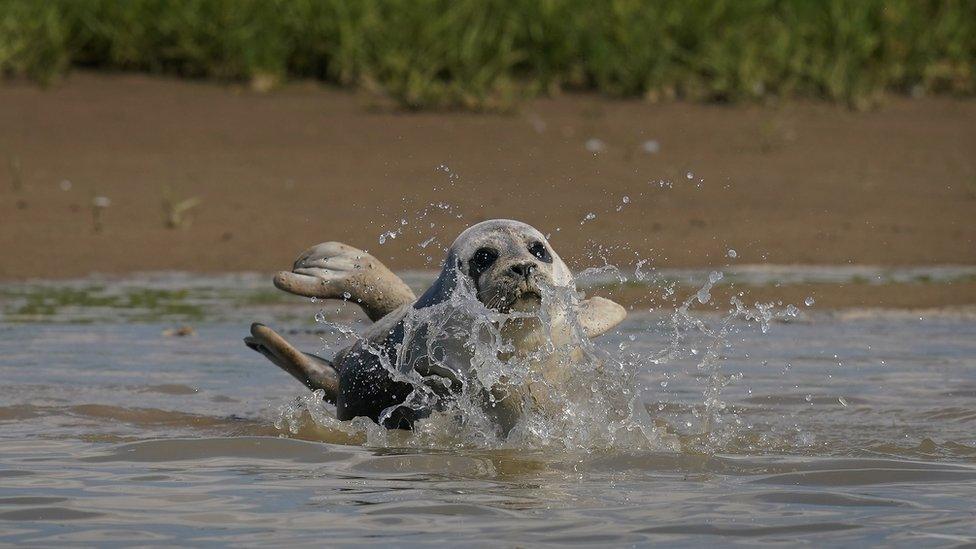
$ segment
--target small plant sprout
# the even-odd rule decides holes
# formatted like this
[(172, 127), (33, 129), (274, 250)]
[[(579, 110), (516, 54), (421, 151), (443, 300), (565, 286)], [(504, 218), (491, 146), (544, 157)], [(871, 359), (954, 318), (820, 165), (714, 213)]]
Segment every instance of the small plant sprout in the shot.
[(103, 211), (111, 205), (111, 201), (107, 196), (95, 195), (92, 200), (92, 217), (93, 229), (95, 233), (100, 233), (103, 228), (103, 218), (102, 220)]
[(19, 192), (23, 190), (23, 180), (22, 165), (20, 159), (17, 155), (11, 154), (8, 157), (8, 165), (11, 183), (14, 192)]
[(174, 199), (172, 191), (168, 186), (164, 190), (163, 200), (164, 220), (165, 226), (170, 229), (187, 229), (191, 224), (191, 218), (187, 215), (189, 211), (201, 204), (202, 200), (198, 197), (192, 197), (180, 200)]

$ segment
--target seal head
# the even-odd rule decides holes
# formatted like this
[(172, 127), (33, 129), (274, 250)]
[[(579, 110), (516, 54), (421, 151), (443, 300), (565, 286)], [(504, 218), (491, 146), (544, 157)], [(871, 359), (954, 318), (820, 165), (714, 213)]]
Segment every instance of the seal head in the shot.
[(515, 220), (497, 219), (478, 223), (460, 234), (450, 248), (439, 277), (431, 287), (415, 304), (415, 308), (423, 308), (449, 300), (459, 283), (471, 283), (477, 297), (486, 307), (505, 313), (512, 311), (532, 312), (538, 309), (543, 292), (554, 287), (567, 287), (573, 285), (573, 278), (569, 269), (549, 244), (544, 235), (530, 225)]

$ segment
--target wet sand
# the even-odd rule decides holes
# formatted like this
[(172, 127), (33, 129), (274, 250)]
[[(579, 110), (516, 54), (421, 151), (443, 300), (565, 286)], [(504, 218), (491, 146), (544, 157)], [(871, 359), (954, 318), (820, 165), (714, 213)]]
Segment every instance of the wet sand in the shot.
[[(209, 83), (186, 82), (135, 75), (97, 75), (81, 72), (48, 90), (16, 82), (0, 85), (0, 207), (0, 279), (55, 278), (161, 270), (202, 272), (269, 271), (288, 265), (299, 250), (322, 240), (340, 240), (368, 249), (395, 268), (430, 268), (441, 253), (417, 244), (436, 235), (435, 247), (447, 244), (465, 225), (494, 216), (522, 219), (553, 235), (553, 243), (574, 268), (647, 258), (658, 267), (709, 267), (728, 263), (727, 250), (736, 249), (738, 263), (903, 265), (976, 264), (976, 104), (973, 100), (892, 98), (878, 111), (861, 113), (826, 104), (792, 103), (783, 106), (658, 104), (575, 95), (528, 102), (515, 114), (403, 113), (383, 109), (371, 98), (301, 83), (265, 95)], [(184, 228), (167, 228), (163, 203), (167, 192), (174, 201), (199, 197)], [(110, 199), (95, 230), (92, 202), (97, 195)], [(378, 244), (380, 234), (400, 227), (401, 218), (409, 222), (397, 239)], [(971, 283), (958, 294), (962, 302), (976, 302)], [(426, 208), (431, 203), (449, 203), (450, 209)]]

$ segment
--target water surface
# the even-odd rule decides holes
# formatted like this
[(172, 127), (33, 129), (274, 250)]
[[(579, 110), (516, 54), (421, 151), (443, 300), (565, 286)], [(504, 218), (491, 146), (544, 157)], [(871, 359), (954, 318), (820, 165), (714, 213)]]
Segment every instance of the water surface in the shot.
[[(269, 320), (303, 348), (321, 349), (323, 335), (312, 319), (316, 306), (252, 296), (230, 307), (222, 289), (190, 285), (192, 297), (154, 294), (93, 303), (76, 296), (44, 315), (43, 302), (9, 295), (0, 332), (0, 544), (278, 544), (519, 544), (540, 542), (600, 545), (655, 543), (696, 546), (708, 543), (779, 544), (812, 543), (953, 546), (976, 542), (976, 320), (966, 313), (826, 313), (810, 308), (763, 333), (756, 324), (737, 320), (718, 369), (703, 371), (694, 355), (639, 372), (644, 404), (663, 438), (660, 449), (568, 451), (363, 446), (361, 439), (297, 413), (297, 425), (281, 419), (305, 393), (297, 383), (239, 342), (252, 319)], [(671, 335), (667, 313), (632, 313), (618, 331), (599, 340), (605, 348), (651, 353), (668, 347)], [(730, 383), (719, 391), (723, 409), (706, 408), (704, 394), (717, 379)], [(169, 330), (189, 322), (195, 334), (174, 338)], [(704, 321), (717, 324), (721, 317), (705, 314)]]

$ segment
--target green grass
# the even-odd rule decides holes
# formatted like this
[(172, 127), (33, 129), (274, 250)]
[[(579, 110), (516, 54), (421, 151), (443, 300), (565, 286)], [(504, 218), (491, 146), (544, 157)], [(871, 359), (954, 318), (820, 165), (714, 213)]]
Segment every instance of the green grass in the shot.
[(105, 288), (96, 286), (85, 288), (47, 288), (40, 290), (17, 292), (8, 297), (19, 302), (3, 312), (14, 317), (47, 317), (60, 315), (66, 309), (84, 310), (101, 309), (119, 310), (123, 309), (138, 310), (143, 313), (135, 319), (140, 320), (154, 319), (161, 317), (171, 317), (194, 320), (204, 317), (202, 305), (190, 302), (188, 292), (181, 290), (142, 289), (118, 294), (106, 293)]
[(266, 85), (289, 78), (312, 78), (343, 86), (362, 87), (391, 98), (404, 107), (507, 108), (521, 97), (567, 89), (594, 90), (614, 96), (713, 101), (736, 101), (778, 97), (814, 97), (867, 107), (883, 92), (972, 94), (976, 89), (976, 0), (319, 0), (0, 0), (0, 72), (52, 83), (71, 66), (143, 71)]
[[(0, 284), (0, 322), (119, 322), (161, 322), (165, 321), (196, 322), (246, 318), (254, 314), (263, 314), (278, 305), (292, 303), (300, 299), (279, 290), (265, 288), (228, 286), (219, 281), (212, 287), (197, 287), (179, 289), (123, 284), (78, 283), (64, 284), (50, 282), (33, 284)], [(297, 317), (275, 311), (275, 317), (290, 320)]]

